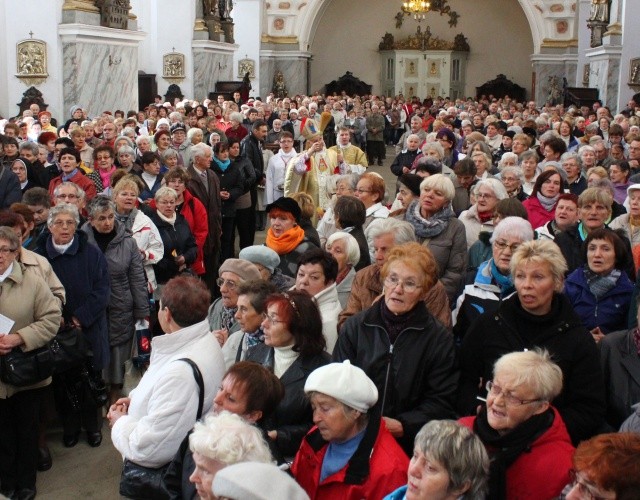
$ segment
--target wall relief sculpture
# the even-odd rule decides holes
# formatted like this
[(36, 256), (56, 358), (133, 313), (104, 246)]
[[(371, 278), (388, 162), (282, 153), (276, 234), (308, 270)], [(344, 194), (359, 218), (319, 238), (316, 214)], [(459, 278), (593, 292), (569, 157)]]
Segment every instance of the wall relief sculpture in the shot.
[(432, 35), (429, 25), (424, 31), (419, 25), (415, 34), (409, 36), (408, 38), (396, 41), (393, 35), (386, 32), (379, 44), (379, 50), (410, 49), (425, 51), (426, 50), (442, 50), (471, 51), (467, 38), (461, 33), (455, 36), (454, 41), (447, 41)]
[(163, 79), (169, 80), (182, 81), (185, 77), (185, 55), (177, 52), (171, 52), (163, 55)]
[(44, 82), (48, 78), (47, 65), (47, 53), (46, 44), (43, 40), (29, 39), (20, 41), (16, 46), (17, 61), (17, 72), (16, 76), (27, 85), (37, 85)]
[(255, 62), (253, 59), (245, 58), (238, 61), (238, 71), (237, 78), (242, 78), (248, 73), (251, 79), (255, 78)]

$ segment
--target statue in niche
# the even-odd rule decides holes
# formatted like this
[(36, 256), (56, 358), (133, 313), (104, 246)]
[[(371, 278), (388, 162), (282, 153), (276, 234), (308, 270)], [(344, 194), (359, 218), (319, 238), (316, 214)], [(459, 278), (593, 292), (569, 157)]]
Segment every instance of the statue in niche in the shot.
[(591, 0), (591, 7), (589, 21), (594, 21), (609, 24), (609, 12), (610, 0)]
[(215, 17), (219, 12), (218, 0), (203, 0), (203, 13), (204, 17), (213, 15)]
[(283, 74), (281, 71), (277, 71), (275, 75), (274, 75), (272, 91), (277, 98), (282, 98), (287, 97), (288, 93)]
[(221, 19), (231, 20), (231, 12), (233, 8), (233, 0), (220, 0), (218, 5), (219, 7), (219, 15)]
[(563, 90), (559, 77), (555, 76), (548, 76), (549, 89), (547, 98), (547, 102), (552, 105), (560, 104), (563, 94)]

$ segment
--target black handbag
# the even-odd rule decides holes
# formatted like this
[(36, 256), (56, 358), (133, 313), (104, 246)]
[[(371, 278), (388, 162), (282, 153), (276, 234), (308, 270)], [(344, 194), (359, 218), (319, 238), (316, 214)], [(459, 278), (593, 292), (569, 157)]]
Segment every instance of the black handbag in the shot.
[(87, 352), (87, 343), (81, 328), (66, 325), (61, 327), (58, 333), (49, 343), (37, 349), (25, 352), (19, 347), (15, 348), (8, 354), (0, 357), (0, 381), (18, 387), (23, 387), (35, 384), (46, 379), (56, 373), (60, 373), (80, 364), (86, 360)]
[[(121, 496), (128, 498), (139, 500), (152, 500), (168, 498), (168, 494), (163, 487), (163, 476), (170, 463), (158, 468), (145, 467), (137, 464), (125, 458), (121, 475), (119, 492)], [(203, 409), (204, 399), (204, 384), (202, 375), (196, 363), (187, 358), (182, 358), (177, 361), (183, 361), (189, 364), (193, 370), (193, 374), (199, 388), (199, 402), (197, 415), (197, 419), (201, 418)]]

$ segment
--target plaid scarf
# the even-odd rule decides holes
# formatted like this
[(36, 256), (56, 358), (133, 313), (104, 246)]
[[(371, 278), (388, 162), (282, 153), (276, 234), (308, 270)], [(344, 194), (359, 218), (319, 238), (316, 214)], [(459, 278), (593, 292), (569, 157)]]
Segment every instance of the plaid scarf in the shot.
[(221, 327), (229, 332), (234, 321), (234, 317), (238, 307), (234, 308), (228, 308), (223, 306), (221, 317)]

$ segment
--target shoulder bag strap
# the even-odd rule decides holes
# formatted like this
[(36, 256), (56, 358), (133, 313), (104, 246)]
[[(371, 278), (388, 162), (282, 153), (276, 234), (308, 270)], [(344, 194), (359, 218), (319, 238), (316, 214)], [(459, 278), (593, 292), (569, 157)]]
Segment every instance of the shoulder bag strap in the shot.
[(199, 388), (199, 400), (197, 416), (198, 421), (202, 416), (203, 407), (204, 401), (204, 384), (203, 380), (202, 375), (196, 363), (192, 360), (188, 358), (180, 358), (179, 361), (183, 361), (189, 364), (192, 368), (194, 377)]

